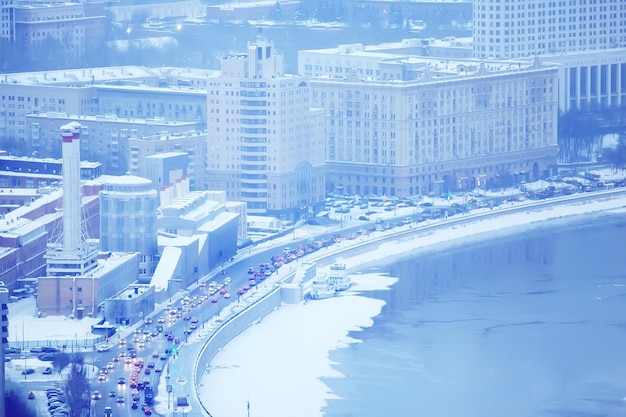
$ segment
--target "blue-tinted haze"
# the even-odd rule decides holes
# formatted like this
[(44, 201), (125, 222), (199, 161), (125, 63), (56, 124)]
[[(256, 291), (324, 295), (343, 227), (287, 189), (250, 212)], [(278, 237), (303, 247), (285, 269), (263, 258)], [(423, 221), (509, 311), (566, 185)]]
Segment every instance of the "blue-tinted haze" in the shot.
[(606, 214), (581, 218), (575, 223), (552, 225), (492, 241), (468, 244), (446, 252), (425, 254), (366, 271), (383, 271), (401, 278), (393, 289), (372, 294), (388, 303), (372, 327), (352, 335), (365, 342), (332, 352), (331, 358), (346, 378), (325, 381), (342, 400), (332, 400), (326, 411), (326, 417), (451, 417), (626, 416), (626, 362), (623, 355), (626, 342), (626, 273), (624, 249), (626, 238), (626, 216)]

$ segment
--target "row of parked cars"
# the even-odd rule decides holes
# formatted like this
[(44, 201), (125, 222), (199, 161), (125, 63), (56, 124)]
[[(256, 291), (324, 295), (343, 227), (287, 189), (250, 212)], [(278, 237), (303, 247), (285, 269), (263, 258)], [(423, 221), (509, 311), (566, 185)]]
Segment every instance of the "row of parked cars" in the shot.
[(65, 393), (59, 388), (49, 388), (45, 390), (47, 398), (48, 409), (50, 413), (51, 417), (67, 417), (69, 414), (69, 407), (67, 404), (67, 399)]

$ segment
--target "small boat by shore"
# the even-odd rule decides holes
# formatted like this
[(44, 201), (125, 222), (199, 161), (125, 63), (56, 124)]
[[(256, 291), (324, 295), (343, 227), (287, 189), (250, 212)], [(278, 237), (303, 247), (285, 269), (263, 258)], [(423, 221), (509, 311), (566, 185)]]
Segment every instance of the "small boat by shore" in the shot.
[(330, 282), (327, 275), (323, 274), (324, 275), (319, 275), (314, 278), (311, 285), (311, 289), (306, 295), (307, 298), (314, 300), (329, 298), (335, 296), (336, 292), (334, 286)]
[(330, 284), (334, 289), (336, 291), (343, 291), (347, 289), (351, 286), (351, 281), (350, 277), (346, 273), (346, 266), (347, 265), (343, 264), (336, 263), (330, 266), (330, 272), (328, 278)]

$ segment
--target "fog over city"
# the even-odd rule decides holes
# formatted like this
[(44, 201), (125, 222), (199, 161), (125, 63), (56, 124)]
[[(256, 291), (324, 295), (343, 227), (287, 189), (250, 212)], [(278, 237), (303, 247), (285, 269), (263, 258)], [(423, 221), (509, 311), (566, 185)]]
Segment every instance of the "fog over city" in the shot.
[(504, 415), (511, 417), (566, 415), (623, 415), (626, 411), (626, 368), (621, 366), (623, 287), (620, 259), (626, 195), (626, 6), (612, 0), (576, 0), (568, 6), (537, 0), (511, 4), (493, 0), (455, 1), (173, 1), (68, 2), (9, 0), (0, 5), (0, 277), (4, 369), (0, 417), (168, 416), (285, 417)]

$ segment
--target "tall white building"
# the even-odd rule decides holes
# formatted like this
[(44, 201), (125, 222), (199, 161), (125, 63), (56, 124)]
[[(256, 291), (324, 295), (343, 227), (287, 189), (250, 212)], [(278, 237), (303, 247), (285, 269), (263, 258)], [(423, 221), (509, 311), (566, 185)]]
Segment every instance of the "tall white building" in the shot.
[(276, 53), (272, 42), (265, 40), (259, 35), (255, 42), (249, 43), (246, 54), (226, 56), (221, 60), (221, 74), (209, 80), (207, 101), (208, 139), (208, 166), (209, 188), (226, 191), (228, 200), (246, 202), (250, 214), (270, 214), (290, 217), (299, 216), (324, 200), (325, 194), (324, 170), (325, 148), (323, 109), (311, 109), (309, 82), (308, 77), (283, 74), (282, 56)]
[(498, 0), (474, 0), (473, 5), (474, 50), (476, 58), (511, 58), (558, 53), (573, 53), (626, 47), (626, 3), (622, 0), (526, 0), (522, 1)]
[(559, 107), (561, 111), (597, 111), (620, 108), (626, 104), (626, 3), (622, 0), (561, 0), (557, 1), (535, 0), (514, 1), (504, 0), (473, 0), (474, 57), (484, 59), (514, 59), (537, 56), (541, 56), (544, 63), (559, 64), (561, 70), (559, 76)]
[(312, 104), (326, 110), (327, 159), (328, 190), (364, 195), (372, 194), (402, 197), (433, 192), (438, 193), (538, 179), (556, 162), (557, 145), (558, 88), (558, 66), (542, 66), (538, 60), (520, 62), (502, 61), (485, 63), (474, 59), (454, 60), (397, 53), (404, 43), (381, 45), (378, 49), (359, 46), (331, 50), (299, 51), (299, 65), (303, 70), (319, 68), (334, 71), (335, 67), (347, 67), (348, 60), (353, 69), (350, 77), (338, 76), (332, 73), (311, 78)]

